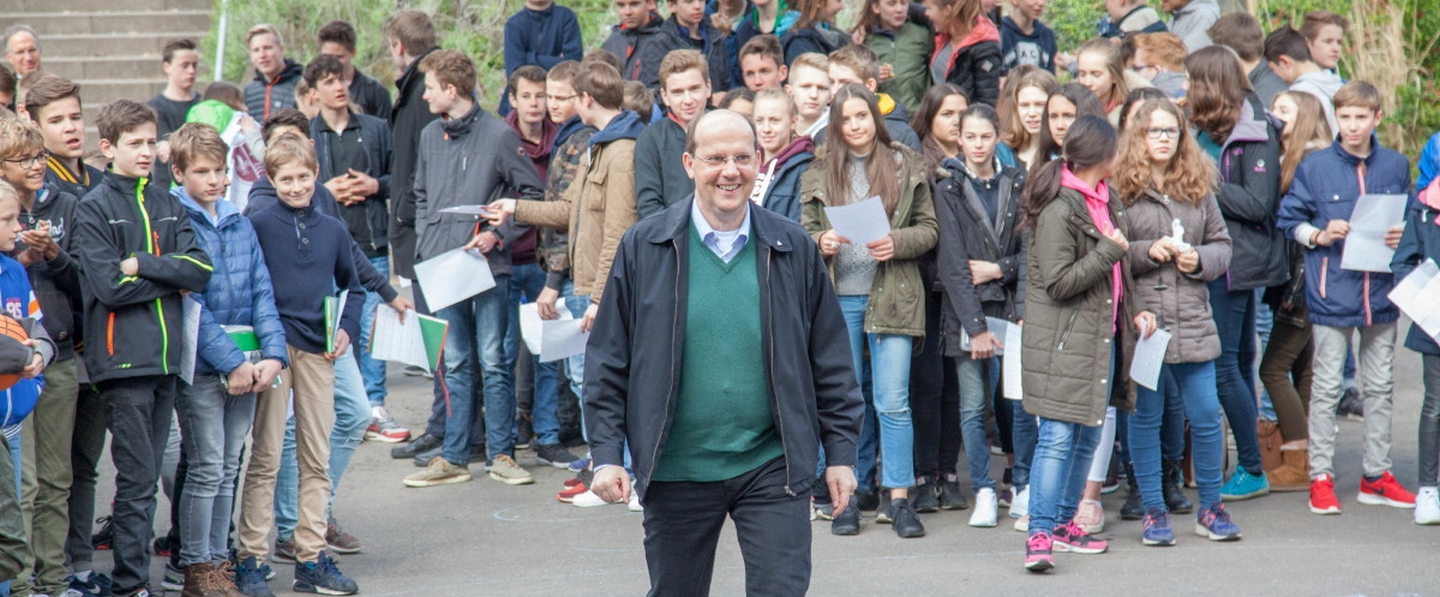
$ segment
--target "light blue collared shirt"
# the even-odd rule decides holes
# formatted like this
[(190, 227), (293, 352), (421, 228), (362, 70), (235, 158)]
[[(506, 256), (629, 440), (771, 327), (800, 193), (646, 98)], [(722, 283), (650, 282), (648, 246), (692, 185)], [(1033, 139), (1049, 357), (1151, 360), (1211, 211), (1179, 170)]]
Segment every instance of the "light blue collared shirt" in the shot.
[(728, 263), (743, 249), (748, 239), (748, 232), (750, 228), (750, 212), (751, 206), (747, 205), (744, 219), (738, 229), (729, 231), (716, 231), (705, 218), (698, 206), (698, 202), (692, 200), (692, 210), (691, 218), (703, 244), (724, 261)]

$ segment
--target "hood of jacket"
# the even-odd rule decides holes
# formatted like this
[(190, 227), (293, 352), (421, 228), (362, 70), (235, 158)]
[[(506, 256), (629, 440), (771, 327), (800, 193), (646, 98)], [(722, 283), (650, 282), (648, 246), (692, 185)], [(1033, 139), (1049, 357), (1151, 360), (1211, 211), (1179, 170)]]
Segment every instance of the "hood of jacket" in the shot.
[[(241, 217), (239, 209), (231, 202), (222, 198), (216, 202), (216, 216), (212, 222), (208, 212), (195, 200), (190, 197), (183, 186), (177, 186), (170, 191), (172, 195), (176, 197), (192, 218), (192, 222), (202, 221), (213, 228), (220, 229), (239, 221)], [(269, 192), (274, 193), (273, 186)]]
[[(992, 21), (982, 15), (977, 17), (976, 24), (962, 40), (952, 57), (959, 54), (959, 50), (987, 41), (999, 43), (1001, 39), (1000, 31)], [(950, 42), (951, 36), (947, 34), (937, 34), (935, 46), (937, 52), (946, 44)]]
[(772, 159), (777, 165), (777, 169), (787, 163), (791, 158), (805, 153), (809, 153), (813, 154), (815, 147), (814, 141), (809, 136), (801, 136), (794, 139)]
[(533, 143), (518, 134), (518, 121), (519, 115), (518, 111), (512, 110), (510, 114), (505, 117), (506, 124), (516, 130), (521, 142), (521, 150), (526, 157), (533, 160), (549, 156), (551, 151), (555, 147), (558, 128), (547, 116), (542, 119), (542, 140), (538, 143)]
[[(616, 25), (613, 29), (624, 35), (632, 37), (636, 37), (655, 34), (660, 32), (661, 28), (665, 24), (665, 19), (655, 12), (651, 12), (647, 21), (638, 27), (626, 27), (622, 24)], [(623, 55), (620, 59), (624, 60)]]
[(258, 70), (255, 71), (254, 80), (255, 81), (265, 85), (294, 76), (298, 77), (302, 75), (303, 67), (291, 58), (285, 58), (282, 70), (272, 79), (266, 79), (264, 75)]
[(470, 132), (472, 127), (483, 112), (478, 102), (473, 104), (471, 109), (465, 114), (458, 118), (448, 118), (443, 120), (441, 126), (445, 133), (447, 138), (452, 139), (457, 139), (462, 138)]
[(562, 123), (557, 128), (553, 142), (553, 147), (560, 147), (568, 140), (570, 136), (588, 126), (576, 115)]
[(623, 110), (602, 130), (591, 136), (588, 142), (588, 148), (613, 141), (623, 139), (636, 140), (645, 127), (640, 121), (638, 114), (629, 110)]
[(1268, 139), (1269, 116), (1260, 106), (1258, 97), (1252, 92), (1241, 105), (1239, 118), (1222, 147), (1222, 153), (1226, 147), (1236, 142), (1247, 141), (1264, 141)]

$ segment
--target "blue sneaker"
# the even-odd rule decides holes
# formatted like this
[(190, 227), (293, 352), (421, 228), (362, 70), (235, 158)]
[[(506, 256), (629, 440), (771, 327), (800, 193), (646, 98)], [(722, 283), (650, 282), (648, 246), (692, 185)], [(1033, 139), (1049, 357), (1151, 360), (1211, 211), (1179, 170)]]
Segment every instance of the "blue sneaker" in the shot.
[(239, 591), (248, 597), (274, 597), (274, 594), (268, 585), (267, 579), (273, 575), (269, 566), (258, 562), (254, 556), (247, 556), (235, 569), (235, 582)]
[(1228, 501), (1239, 501), (1263, 496), (1270, 494), (1270, 487), (1267, 476), (1262, 472), (1259, 476), (1249, 474), (1244, 468), (1237, 468), (1236, 472), (1221, 489), (1221, 499)]
[(583, 457), (570, 462), (566, 467), (568, 471), (578, 473), (589, 468), (590, 460), (588, 457)]
[(1168, 515), (1166, 511), (1156, 508), (1147, 510), (1143, 523), (1142, 544), (1150, 546), (1173, 546), (1176, 542), (1175, 535), (1169, 524)]
[(1241, 539), (1242, 535), (1240, 529), (1232, 520), (1222, 504), (1216, 504), (1210, 508), (1201, 510), (1197, 516), (1197, 523), (1195, 527), (1195, 533), (1212, 541), (1235, 541)]
[(295, 569), (295, 577), (292, 587), (294, 591), (304, 593), (313, 593), (325, 595), (350, 595), (358, 592), (358, 583), (341, 573), (327, 554), (322, 551), (316, 562), (297, 563)]
[(91, 571), (83, 581), (77, 575), (70, 575), (64, 580), (68, 585), (67, 595), (72, 595), (76, 597), (111, 597), (113, 593), (113, 582), (109, 577), (101, 573)]

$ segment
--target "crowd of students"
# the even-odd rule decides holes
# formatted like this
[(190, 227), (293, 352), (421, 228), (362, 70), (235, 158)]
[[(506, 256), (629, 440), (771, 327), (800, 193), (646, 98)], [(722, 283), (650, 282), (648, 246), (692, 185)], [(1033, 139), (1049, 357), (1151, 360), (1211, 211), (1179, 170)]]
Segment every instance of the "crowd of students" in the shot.
[[(576, 472), (556, 498), (579, 507), (599, 507), (576, 423), (586, 356), (542, 363), (519, 343), (519, 304), (532, 301), (543, 320), (567, 314), (592, 328), (619, 240), (632, 225), (693, 195), (686, 159), (757, 170), (751, 201), (803, 226), (829, 264), (867, 404), (859, 445), (856, 498), (838, 513), (817, 482), (812, 515), (838, 535), (857, 535), (867, 512), (905, 538), (926, 534), (919, 513), (971, 508), (970, 526), (998, 527), (1002, 507), (1027, 536), (1025, 569), (1050, 570), (1054, 552), (1104, 553), (1102, 492), (1129, 483), (1122, 519), (1141, 520), (1144, 545), (1175, 545), (1170, 514), (1195, 514), (1195, 533), (1215, 542), (1242, 537), (1224, 502), (1307, 489), (1312, 513), (1339, 514), (1333, 463), (1336, 415), (1364, 417), (1365, 453), (1358, 502), (1414, 509), (1416, 524), (1440, 524), (1440, 345), (1413, 327), (1404, 346), (1425, 355), (1417, 497), (1394, 477), (1390, 457), (1393, 356), (1399, 312), (1388, 291), (1440, 248), (1440, 134), (1422, 154), (1417, 186), (1405, 157), (1378, 144), (1381, 91), (1335, 73), (1349, 23), (1323, 11), (1267, 34), (1248, 13), (1221, 14), (1214, 0), (1165, 0), (1169, 22), (1142, 1), (1107, 0), (1096, 38), (1066, 53), (1042, 21), (1045, 0), (964, 0), (867, 0), (852, 31), (838, 28), (839, 0), (670, 0), (663, 19), (652, 0), (614, 0), (618, 24), (599, 48), (586, 53), (574, 12), (549, 0), (530, 0), (505, 26), (505, 98), (494, 113), (477, 103), (475, 62), (460, 51), (440, 49), (431, 18), (417, 10), (395, 12), (382, 32), (398, 73), (395, 94), (354, 66), (357, 32), (341, 20), (321, 27), (310, 63), (292, 61), (276, 28), (259, 24), (245, 35), (256, 77), (243, 88), (217, 81), (196, 92), (197, 43), (179, 39), (164, 46), (165, 91), (145, 104), (118, 99), (96, 115), (105, 172), (87, 164), (79, 86), (41, 69), (38, 32), (20, 25), (5, 32), (6, 55), (15, 71), (0, 78), (0, 147), (0, 293), (12, 318), (36, 318), (34, 358), (15, 362), (4, 437), (13, 457), (0, 460), (0, 516), (0, 574), (15, 595), (148, 595), (150, 551), (169, 556), (162, 585), (192, 595), (271, 596), (269, 561), (295, 562), (295, 591), (350, 595), (359, 589), (331, 557), (363, 549), (334, 519), (334, 493), (361, 439), (401, 443), (391, 454), (424, 467), (402, 481), (422, 488), (471, 481), (471, 460), (505, 485), (534, 483), (515, 451), (533, 447), (537, 463)], [(415, 264), (460, 247), (484, 254), (497, 287), (432, 313), (450, 325), (426, 430), (415, 437), (386, 410), (385, 365), (367, 352), (376, 319), (430, 311), (418, 282), (412, 303), (390, 281), (415, 281)], [(1341, 257), (1356, 199), (1365, 194), (1407, 194), (1406, 224), (1388, 231), (1393, 273), (1344, 270)], [(759, 144), (754, 155), (694, 156), (689, 125), (712, 106), (748, 116)], [(834, 230), (827, 209), (877, 197), (891, 233), (862, 246)], [(1125, 373), (1137, 343), (1160, 328), (1171, 334), (1156, 388), (1133, 385)], [(95, 533), (97, 467), (108, 430), (117, 474), (110, 516)], [(200, 320), (192, 379), (181, 381), (185, 312)], [(1023, 354), (1023, 388), (1002, 389), (1001, 353)], [(172, 501), (170, 536), (154, 537), (157, 480)], [(114, 551), (111, 575), (92, 570), (96, 546)], [(1224, 473), (1227, 422), (1239, 454), (1233, 474)], [(1002, 325), (1023, 325), (1022, 346), (1006, 346)], [(992, 455), (1004, 457), (1004, 477), (992, 479)]]

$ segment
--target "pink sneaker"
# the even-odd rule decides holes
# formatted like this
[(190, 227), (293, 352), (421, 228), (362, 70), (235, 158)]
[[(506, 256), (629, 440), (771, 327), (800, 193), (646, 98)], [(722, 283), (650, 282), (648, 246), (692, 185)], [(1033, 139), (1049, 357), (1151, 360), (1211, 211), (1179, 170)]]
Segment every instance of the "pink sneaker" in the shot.
[(1053, 548), (1053, 539), (1050, 533), (1040, 532), (1029, 536), (1027, 543), (1026, 557), (1024, 566), (1026, 570), (1039, 573), (1049, 571), (1054, 567)]
[(1108, 542), (1092, 537), (1073, 520), (1065, 525), (1054, 530), (1054, 551), (1082, 554), (1097, 554), (1105, 552), (1108, 548)]

